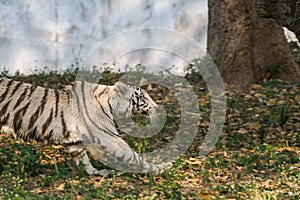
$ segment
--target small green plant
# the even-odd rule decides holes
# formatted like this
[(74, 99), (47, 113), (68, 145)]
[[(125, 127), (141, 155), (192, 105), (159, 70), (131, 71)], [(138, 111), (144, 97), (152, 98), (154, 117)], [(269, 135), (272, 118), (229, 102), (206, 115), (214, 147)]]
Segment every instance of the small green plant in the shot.
[[(199, 123), (199, 131), (195, 140), (187, 152), (180, 158), (173, 162), (173, 167), (158, 175), (151, 174), (147, 175), (126, 173), (114, 170), (109, 177), (101, 177), (87, 176), (84, 172), (83, 165), (76, 167), (67, 153), (35, 144), (14, 142), (0, 134), (0, 199), (67, 199), (138, 199), (201, 199), (202, 192), (212, 199), (299, 199), (300, 176), (299, 163), (300, 132), (297, 121), (300, 103), (289, 101), (299, 94), (299, 83), (293, 84), (287, 84), (279, 80), (261, 82), (259, 89), (253, 89), (246, 94), (228, 90), (228, 113), (224, 130), (217, 144), (205, 158), (197, 157), (201, 146), (208, 132), (211, 113), (209, 98), (203, 98), (209, 92), (200, 84), (201, 78), (198, 72), (194, 71), (186, 77), (194, 87), (195, 92), (203, 104), (199, 108), (201, 116)], [(180, 107), (168, 89), (154, 85), (151, 95), (164, 106), (168, 114), (165, 126), (156, 136), (144, 139), (121, 135), (135, 151), (141, 153), (159, 149), (176, 137), (180, 120)], [(99, 82), (111, 85), (121, 77), (123, 73), (116, 73), (109, 69), (102, 73), (96, 68), (89, 72), (82, 68), (72, 69), (63, 71), (63, 75), (56, 71), (52, 72), (46, 68), (41, 71), (36, 71), (37, 74), (28, 76), (18, 73), (13, 78), (19, 80), (53, 88), (61, 88), (77, 78), (77, 74), (101, 76)], [(133, 120), (140, 125), (147, 125), (147, 121), (138, 116)], [(93, 165), (98, 169), (106, 167), (101, 162), (92, 160)], [(270, 106), (264, 103), (266, 99), (274, 99), (277, 104)], [(264, 97), (258, 101), (256, 97), (258, 93)], [(49, 159), (54, 159), (54, 163), (49, 164)], [(260, 124), (251, 128), (249, 124)], [(9, 75), (7, 70), (1, 75)], [(282, 146), (283, 141), (287, 144)]]
[(267, 133), (262, 126), (259, 128), (258, 134), (260, 143), (261, 144), (263, 144), (265, 141), (265, 139), (267, 135)]
[(287, 113), (287, 109), (285, 105), (282, 105), (280, 109), (279, 122), (280, 127), (283, 128), (284, 124), (285, 125), (289, 118), (289, 114)]

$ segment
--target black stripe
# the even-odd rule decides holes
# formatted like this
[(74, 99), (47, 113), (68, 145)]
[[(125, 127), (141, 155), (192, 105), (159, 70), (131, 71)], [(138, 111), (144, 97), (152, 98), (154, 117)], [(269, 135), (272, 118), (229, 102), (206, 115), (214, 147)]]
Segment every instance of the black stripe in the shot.
[(106, 93), (106, 91), (110, 88), (106, 87), (98, 96), (99, 98), (102, 94)]
[(30, 96), (31, 96), (33, 92), (34, 92), (37, 87), (37, 85), (31, 85), (29, 94), (27, 95)]
[[(112, 107), (110, 103), (110, 98), (108, 98), (107, 102), (109, 106), (110, 112), (110, 114), (111, 112), (113, 117), (113, 110)], [(113, 119), (113, 121), (116, 128), (118, 128), (117, 124), (114, 118)]]
[(51, 129), (49, 133), (47, 134), (49, 135), (44, 136), (43, 140), (44, 138), (44, 142), (45, 140), (48, 144), (49, 143), (52, 136), (53, 136), (53, 132), (55, 132)]
[(60, 114), (61, 118), (62, 128), (62, 133), (67, 139), (70, 135), (70, 134), (68, 130), (67, 129), (66, 123), (64, 118), (64, 114), (62, 110), (61, 112)]
[(137, 103), (137, 108), (141, 107), (140, 106), (140, 99), (137, 95), (136, 100), (137, 100), (136, 105)]
[(22, 125), (23, 119), (24, 118), (16, 116), (17, 114), (14, 116), (13, 123), (14, 132), (17, 133), (20, 131)]
[(84, 149), (80, 149), (78, 150), (78, 149), (72, 152), (70, 152), (70, 153), (73, 159), (74, 158), (81, 156), (84, 151)]
[(113, 111), (112, 107), (110, 103), (110, 98), (108, 98), (107, 102), (109, 106), (110, 112), (113, 113)]
[(22, 126), (24, 114), (25, 114), (31, 102), (28, 102), (27, 104), (16, 112), (13, 119), (13, 124), (15, 133), (19, 133), (19, 131)]
[(103, 129), (96, 124), (91, 118), (88, 112), (87, 113), (87, 108), (85, 98), (84, 86), (84, 82), (82, 80), (81, 84), (82, 83), (81, 87), (82, 93), (83, 105), (85, 110), (84, 110), (87, 116), (87, 117), (92, 124), (98, 129), (101, 131), (102, 131), (107, 134), (112, 135), (110, 136), (116, 137), (115, 133), (108, 129), (108, 130)]
[(28, 126), (28, 130), (31, 129), (37, 120), (39, 116), (39, 109), (37, 109), (35, 113), (30, 117), (30, 120)]
[[(99, 97), (100, 99), (101, 95), (105, 93), (108, 88), (107, 86), (98, 96), (98, 98), (96, 97), (96, 100), (100, 107), (103, 113), (109, 118), (111, 123), (112, 123), (113, 126), (115, 126), (115, 122), (114, 122), (113, 118), (110, 117), (113, 117), (113, 112), (112, 114), (111, 109), (110, 109), (110, 113), (111, 115), (108, 114), (104, 109), (101, 103), (100, 103), (98, 99)], [(109, 106), (109, 108), (111, 108), (111, 107), (108, 101), (107, 102)]]
[(128, 162), (132, 160), (132, 157), (130, 157), (126, 160), (124, 161), (129, 164), (131, 162)]
[(6, 90), (5, 91), (0, 97), (0, 102), (2, 102), (5, 98), (9, 92), (10, 88), (11, 84), (12, 86), (13, 80), (9, 80), (6, 86)]
[(41, 110), (40, 109), (40, 114), (42, 114), (44, 110), (46, 103), (48, 99), (47, 100), (49, 90), (50, 89), (46, 88), (44, 90), (44, 95), (41, 102), (40, 108)]
[[(83, 112), (80, 106), (79, 107), (80, 102), (79, 97), (76, 91), (75, 87), (78, 86), (78, 83), (74, 83), (76, 84), (72, 85), (72, 89), (73, 93), (75, 96), (77, 103), (77, 109), (78, 113), (82, 116), (82, 114)], [(83, 117), (82, 117), (83, 123), (84, 121), (85, 126), (88, 130), (88, 132), (91, 136), (92, 135), (92, 131), (91, 130), (87, 124), (87, 122), (85, 118)], [(92, 138), (94, 142), (94, 137), (92, 137)]]
[(72, 97), (72, 92), (69, 90), (66, 91), (67, 98), (67, 102), (69, 105), (71, 101), (70, 101)]
[(117, 160), (117, 161), (122, 162), (124, 162), (125, 154), (121, 155), (123, 156), (117, 157), (116, 156)]
[(28, 132), (25, 136), (25, 139), (28, 140), (32, 140), (33, 139), (38, 140), (37, 136), (36, 138), (37, 134), (36, 135), (37, 131), (37, 127), (34, 127), (33, 129)]
[(0, 111), (0, 116), (4, 116), (6, 113), (8, 106), (9, 105), (11, 101), (9, 101), (3, 106), (2, 107)]
[(18, 112), (20, 112), (21, 115), (22, 113), (22, 118), (24, 116), (28, 108), (31, 103), (31, 101), (29, 101), (25, 106), (21, 108)]
[(137, 104), (135, 100), (134, 99), (133, 97), (132, 100), (132, 104), (133, 106)]
[(18, 106), (20, 106), (21, 102), (25, 99), (27, 91), (28, 88), (25, 88), (25, 89), (18, 99), (13, 108), (14, 111)]
[(42, 131), (41, 134), (44, 135), (47, 129), (51, 123), (52, 122), (53, 112), (53, 108), (52, 108), (49, 116), (46, 121), (43, 125), (42, 127)]
[(81, 109), (79, 105), (80, 104), (78, 95), (75, 90), (75, 85), (72, 86), (73, 94), (75, 95), (77, 102), (77, 108), (79, 113), (82, 113)]
[(1, 119), (0, 124), (1, 126), (6, 125), (9, 119), (10, 115), (10, 114), (9, 112), (6, 116)]
[(43, 113), (45, 105), (47, 101), (48, 92), (48, 88), (47, 88), (45, 89), (44, 90), (44, 94), (40, 103), (42, 104), (37, 108), (37, 109), (33, 115), (31, 117), (28, 125), (28, 129), (32, 128), (35, 123), (40, 115)]
[(9, 98), (13, 96), (22, 84), (22, 82), (17, 82)]
[(58, 114), (59, 100), (59, 91), (58, 90), (54, 90), (55, 96), (55, 116), (56, 118)]
[(113, 126), (115, 126), (112, 116), (112, 113), (110, 113), (111, 115), (110, 115), (106, 112), (101, 104), (98, 100), (97, 98), (96, 100), (98, 103), (102, 111), (106, 116), (106, 117), (110, 119), (110, 123), (111, 122)]
[(99, 85), (98, 85), (93, 89), (92, 93), (94, 94), (97, 89), (98, 89)]

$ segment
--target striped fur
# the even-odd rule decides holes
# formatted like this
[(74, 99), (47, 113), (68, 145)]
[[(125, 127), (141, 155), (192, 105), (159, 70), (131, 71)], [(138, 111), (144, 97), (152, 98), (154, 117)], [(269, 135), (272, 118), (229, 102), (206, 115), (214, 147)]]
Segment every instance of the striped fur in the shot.
[(109, 164), (108, 160), (114, 160), (126, 164), (139, 172), (147, 173), (150, 169), (156, 171), (165, 167), (165, 165), (153, 165), (143, 160), (140, 155), (133, 151), (125, 141), (119, 137), (115, 122), (115, 117), (120, 116), (129, 116), (135, 113), (148, 113), (152, 119), (155, 115), (156, 104), (147, 93), (138, 87), (128, 86), (118, 81), (114, 86), (97, 85), (85, 82), (77, 82), (63, 90), (56, 90), (19, 82), (4, 78), (0, 78), (0, 124), (2, 131), (13, 134), (17, 138), (25, 140), (30, 140), (41, 141), (47, 143), (54, 143), (65, 144), (69, 152), (77, 164), (82, 161), (88, 174), (99, 174), (105, 176), (108, 174), (106, 170), (99, 171), (92, 166), (86, 151), (87, 147), (94, 157), (103, 161), (104, 163)]

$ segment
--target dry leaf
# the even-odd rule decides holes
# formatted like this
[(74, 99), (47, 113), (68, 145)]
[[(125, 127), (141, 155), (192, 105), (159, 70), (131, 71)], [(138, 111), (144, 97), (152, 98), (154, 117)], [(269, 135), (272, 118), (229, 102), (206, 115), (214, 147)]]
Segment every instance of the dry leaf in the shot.
[(264, 89), (261, 85), (255, 84), (253, 84), (249, 87), (253, 90), (260, 90)]
[(45, 160), (41, 160), (40, 163), (42, 165), (47, 165), (49, 163)]
[(207, 101), (199, 101), (198, 103), (200, 107), (202, 107), (206, 106), (209, 102)]
[(56, 164), (56, 163), (52, 158), (50, 161), (51, 166), (52, 165)]
[(245, 95), (244, 99), (247, 100), (248, 100), (252, 99), (252, 95), (248, 94), (246, 95)]
[(55, 149), (64, 149), (64, 146), (62, 145), (53, 145), (51, 146)]
[(268, 106), (272, 106), (276, 105), (276, 100), (274, 99), (270, 99), (266, 102)]
[(228, 154), (225, 150), (224, 153), (223, 153), (225, 158), (228, 158)]
[(57, 187), (55, 188), (59, 191), (64, 191), (65, 187), (65, 185), (66, 184), (62, 183)]
[(254, 96), (258, 98), (266, 98), (266, 95), (264, 94), (258, 93), (257, 92)]
[(197, 193), (196, 199), (203, 200), (209, 200), (210, 198), (210, 194), (208, 193), (199, 193), (198, 195)]
[(249, 129), (253, 129), (258, 130), (260, 127), (261, 129), (261, 124), (257, 123), (249, 123), (248, 126)]
[(247, 134), (248, 132), (246, 129), (242, 128), (237, 131), (242, 134)]

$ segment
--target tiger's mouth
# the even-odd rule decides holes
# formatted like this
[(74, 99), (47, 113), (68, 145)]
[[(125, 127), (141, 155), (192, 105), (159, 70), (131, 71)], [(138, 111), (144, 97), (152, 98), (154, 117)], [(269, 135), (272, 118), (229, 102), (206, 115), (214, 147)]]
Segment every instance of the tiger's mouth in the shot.
[(133, 111), (131, 117), (135, 123), (137, 123), (141, 125), (145, 126), (157, 121), (156, 118), (157, 118), (157, 114), (156, 109), (152, 108), (148, 110), (143, 110)]
[(156, 105), (155, 109), (151, 109), (149, 112), (149, 115), (150, 121), (154, 127), (159, 128), (157, 129), (161, 129), (164, 125), (166, 121), (167, 115), (167, 113), (165, 109), (164, 110), (164, 106), (158, 105)]

